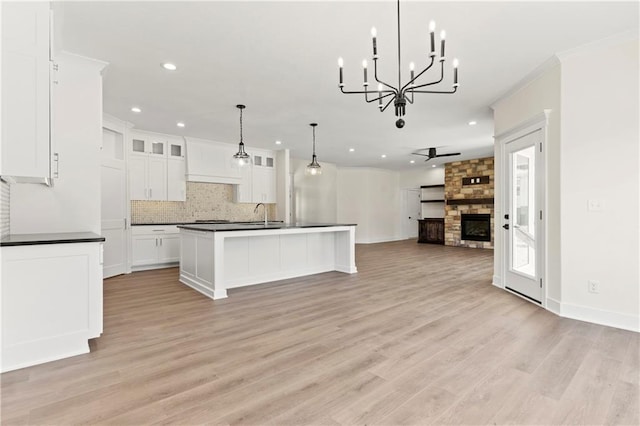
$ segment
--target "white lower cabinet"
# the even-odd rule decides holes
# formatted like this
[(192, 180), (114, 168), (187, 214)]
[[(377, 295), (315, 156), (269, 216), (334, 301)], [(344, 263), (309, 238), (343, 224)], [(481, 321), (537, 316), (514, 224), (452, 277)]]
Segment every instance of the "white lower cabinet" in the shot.
[(180, 241), (178, 228), (174, 225), (165, 225), (155, 226), (145, 225), (135, 226), (132, 227), (132, 268), (135, 270), (152, 269), (172, 266), (180, 260)]
[(2, 339), (1, 372), (8, 371), (89, 352), (88, 340), (100, 336), (103, 328), (102, 244), (97, 242), (79, 243), (47, 244), (4, 247), (0, 248), (2, 271), (1, 325)]

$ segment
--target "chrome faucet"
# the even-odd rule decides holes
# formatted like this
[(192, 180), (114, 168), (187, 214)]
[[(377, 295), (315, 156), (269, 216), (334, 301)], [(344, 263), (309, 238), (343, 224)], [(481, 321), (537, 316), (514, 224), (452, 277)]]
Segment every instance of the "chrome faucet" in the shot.
[(255, 208), (253, 213), (257, 213), (260, 206), (263, 206), (264, 216), (264, 225), (266, 226), (268, 225), (267, 214), (266, 205), (262, 203), (258, 203)]

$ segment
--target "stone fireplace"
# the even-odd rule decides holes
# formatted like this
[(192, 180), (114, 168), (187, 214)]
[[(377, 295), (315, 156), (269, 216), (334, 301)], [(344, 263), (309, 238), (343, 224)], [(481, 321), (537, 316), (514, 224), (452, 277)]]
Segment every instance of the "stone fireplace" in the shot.
[(494, 157), (485, 158), (454, 162), (445, 164), (445, 245), (478, 248), (493, 248), (494, 232)]

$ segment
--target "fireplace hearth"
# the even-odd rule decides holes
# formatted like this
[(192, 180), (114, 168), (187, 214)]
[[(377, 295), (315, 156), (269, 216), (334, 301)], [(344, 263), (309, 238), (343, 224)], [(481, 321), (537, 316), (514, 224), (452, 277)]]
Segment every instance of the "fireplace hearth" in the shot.
[(491, 242), (491, 214), (461, 214), (461, 240)]

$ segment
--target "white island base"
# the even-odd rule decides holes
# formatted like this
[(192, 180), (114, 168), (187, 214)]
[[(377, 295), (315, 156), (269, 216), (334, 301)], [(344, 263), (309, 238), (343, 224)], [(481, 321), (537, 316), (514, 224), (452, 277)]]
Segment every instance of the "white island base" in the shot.
[(331, 271), (338, 271), (351, 274), (357, 272), (355, 261), (355, 226), (324, 226), (322, 227), (296, 227), (277, 229), (236, 230), (221, 232), (180, 228), (181, 244), (180, 273), (180, 281), (212, 299), (227, 298), (227, 289)]

